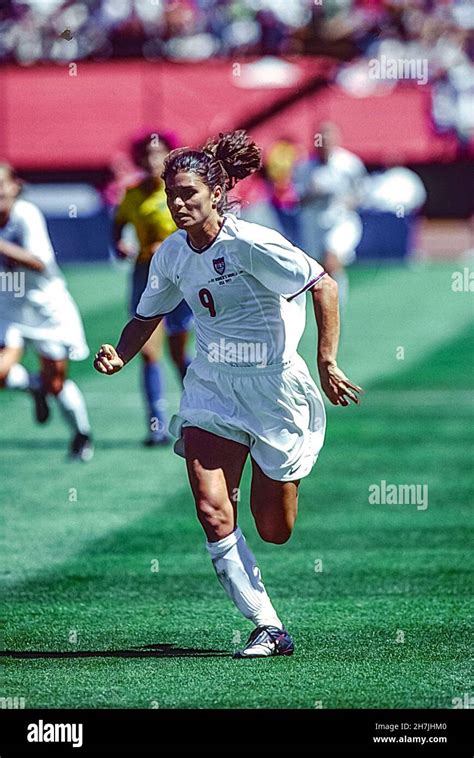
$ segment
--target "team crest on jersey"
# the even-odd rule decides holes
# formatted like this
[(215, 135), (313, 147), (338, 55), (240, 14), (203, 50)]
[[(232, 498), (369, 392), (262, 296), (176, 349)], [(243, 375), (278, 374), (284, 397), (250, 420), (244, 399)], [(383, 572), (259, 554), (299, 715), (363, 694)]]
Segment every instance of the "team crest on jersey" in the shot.
[(221, 258), (213, 259), (213, 265), (216, 272), (220, 275), (222, 275), (225, 271), (225, 262), (224, 257), (219, 257)]

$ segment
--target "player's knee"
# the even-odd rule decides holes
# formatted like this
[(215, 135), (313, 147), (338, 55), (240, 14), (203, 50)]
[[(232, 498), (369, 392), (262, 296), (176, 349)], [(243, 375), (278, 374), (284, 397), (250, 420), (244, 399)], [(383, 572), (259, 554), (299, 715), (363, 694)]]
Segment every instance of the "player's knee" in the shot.
[(276, 526), (272, 524), (260, 524), (256, 522), (257, 531), (262, 539), (266, 542), (280, 545), (286, 543), (289, 539), (292, 533), (292, 529), (289, 526), (285, 525)]
[(44, 390), (47, 394), (55, 395), (59, 395), (62, 390), (64, 386), (64, 377), (60, 375), (53, 375), (55, 376), (42, 377), (42, 383)]
[(2, 363), (0, 360), (0, 389), (4, 389), (6, 387), (6, 383), (8, 375), (10, 370), (10, 366), (2, 365)]
[(156, 348), (146, 345), (141, 349), (141, 355), (143, 360), (145, 364), (153, 364), (158, 360), (158, 356)]

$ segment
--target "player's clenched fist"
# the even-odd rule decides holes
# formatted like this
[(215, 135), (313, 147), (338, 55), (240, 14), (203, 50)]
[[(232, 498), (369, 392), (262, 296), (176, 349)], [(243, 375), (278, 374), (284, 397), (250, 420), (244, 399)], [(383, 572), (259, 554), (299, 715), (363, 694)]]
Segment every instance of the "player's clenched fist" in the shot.
[(94, 363), (94, 367), (99, 373), (108, 374), (113, 374), (119, 371), (124, 365), (124, 361), (122, 360), (113, 346), (108, 344), (103, 344), (100, 348), (95, 357)]

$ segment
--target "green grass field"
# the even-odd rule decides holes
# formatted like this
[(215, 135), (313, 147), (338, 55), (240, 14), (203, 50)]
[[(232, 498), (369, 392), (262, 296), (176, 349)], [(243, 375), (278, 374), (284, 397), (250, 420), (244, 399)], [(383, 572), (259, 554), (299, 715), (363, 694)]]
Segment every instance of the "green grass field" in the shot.
[[(472, 341), (468, 329), (472, 311), (472, 294), (451, 291), (452, 265), (364, 268), (351, 271), (351, 298), (344, 324), (339, 365), (367, 390), (362, 407), (329, 409), (327, 442), (312, 474), (302, 483), (298, 523), (290, 542), (283, 546), (265, 545), (257, 535), (248, 508), (249, 470), (244, 477), (239, 521), (257, 557), (273, 602), (295, 637), (296, 651), (293, 658), (235, 662), (229, 655), (252, 629), (226, 598), (213, 573), (186, 480), (184, 461), (168, 450), (143, 450), (144, 420), (136, 362), (115, 378), (99, 377), (88, 360), (71, 368), (88, 398), (96, 442), (96, 456), (89, 465), (72, 465), (64, 459), (69, 434), (56, 411), (47, 429), (31, 424), (31, 399), (17, 392), (0, 396), (2, 455), (0, 460), (6, 545), (5, 580), (7, 597), (3, 697), (25, 697), (26, 708), (317, 708), (451, 708), (453, 699), (473, 691), (468, 669), (472, 579)], [(82, 310), (91, 348), (115, 339), (125, 319), (125, 271), (104, 266), (66, 268), (69, 285)], [(429, 505), (370, 505), (368, 499), (369, 486), (380, 482), (428, 485)], [(314, 327), (310, 311), (301, 351), (314, 374)], [(179, 387), (167, 358), (166, 367), (170, 413), (179, 402)]]

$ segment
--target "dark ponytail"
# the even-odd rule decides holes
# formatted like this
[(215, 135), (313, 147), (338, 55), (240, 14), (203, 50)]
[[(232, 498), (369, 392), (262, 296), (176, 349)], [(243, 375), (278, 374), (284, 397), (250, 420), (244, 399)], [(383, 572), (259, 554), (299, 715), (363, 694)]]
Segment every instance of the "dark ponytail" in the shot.
[(193, 150), (189, 148), (182, 148), (171, 152), (165, 160), (165, 167), (162, 176), (166, 184), (169, 177), (180, 172), (192, 172), (199, 176), (212, 192), (218, 186), (222, 187), (223, 193), (217, 209), (221, 213), (229, 207), (226, 193), (234, 187), (237, 182), (249, 176), (261, 167), (261, 150), (248, 136), (244, 130), (238, 130), (233, 132), (220, 133), (218, 138), (210, 139), (201, 150)]
[(254, 142), (250, 140), (244, 129), (224, 134), (220, 133), (219, 138), (215, 138), (207, 142), (203, 149), (204, 152), (210, 155), (217, 161), (221, 162), (228, 178), (226, 189), (231, 190), (237, 182), (245, 178), (258, 170), (261, 166), (261, 150)]

